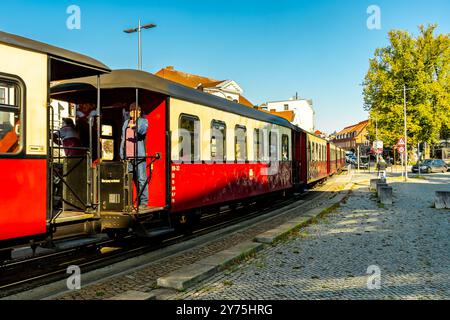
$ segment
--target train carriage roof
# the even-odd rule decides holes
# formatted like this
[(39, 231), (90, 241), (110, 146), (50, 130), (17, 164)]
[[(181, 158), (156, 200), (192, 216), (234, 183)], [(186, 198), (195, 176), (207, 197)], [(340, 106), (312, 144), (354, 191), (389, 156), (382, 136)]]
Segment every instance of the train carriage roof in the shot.
[(50, 45), (30, 39), (0, 31), (0, 43), (23, 49), (40, 53), (47, 54), (51, 59), (51, 81), (63, 80), (96, 75), (109, 72), (111, 71), (106, 65), (90, 57), (64, 49)]
[[(299, 131), (301, 129), (280, 117), (267, 113), (206, 93), (190, 88), (143, 71), (126, 69), (124, 70), (115, 70), (110, 73), (101, 76), (101, 88), (105, 90), (112, 89), (122, 89), (126, 88), (133, 89), (141, 89), (162, 94), (167, 96), (207, 106), (246, 117), (290, 128)], [(76, 79), (65, 81), (51, 88), (51, 98), (68, 101), (81, 91), (90, 91), (95, 90), (97, 81), (96, 77), (85, 77), (87, 78)]]

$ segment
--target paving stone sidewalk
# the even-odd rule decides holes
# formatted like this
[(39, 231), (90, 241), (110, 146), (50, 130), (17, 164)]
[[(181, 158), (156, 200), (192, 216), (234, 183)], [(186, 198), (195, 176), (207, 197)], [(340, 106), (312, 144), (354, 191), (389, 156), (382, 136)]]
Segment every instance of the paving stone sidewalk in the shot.
[[(157, 279), (183, 267), (194, 263), (202, 259), (210, 256), (216, 253), (230, 248), (245, 241), (251, 241), (255, 236), (264, 232), (270, 229), (275, 225), (279, 225), (294, 217), (298, 216), (298, 212), (294, 211), (286, 215), (281, 215), (228, 235), (221, 236), (214, 240), (203, 244), (196, 245), (191, 249), (182, 252), (147, 264), (141, 268), (137, 268), (106, 279), (99, 279), (98, 282), (86, 285), (80, 290), (67, 292), (50, 298), (58, 300), (103, 300), (112, 298), (132, 290), (143, 292), (150, 292), (157, 287)], [(333, 200), (330, 200), (336, 195), (336, 191), (342, 189), (348, 181), (348, 177), (343, 175), (333, 178), (329, 183), (319, 186), (312, 192), (311, 197), (316, 191), (320, 194), (312, 201), (307, 201), (300, 210), (307, 210), (318, 207)]]
[[(412, 179), (406, 184), (397, 179), (392, 184), (394, 191), (394, 206), (384, 207), (378, 204), (375, 197), (369, 191), (366, 183), (357, 185), (347, 202), (319, 222), (303, 229), (286, 241), (258, 253), (257, 257), (223, 272), (189, 291), (173, 295), (171, 299), (273, 299), (277, 300), (292, 299), (450, 299), (450, 211), (433, 209), (432, 204), (435, 191), (450, 191), (450, 174), (431, 175), (425, 179)], [(372, 265), (381, 271), (381, 288), (368, 290), (368, 269)], [(376, 284), (376, 280), (369, 283)]]

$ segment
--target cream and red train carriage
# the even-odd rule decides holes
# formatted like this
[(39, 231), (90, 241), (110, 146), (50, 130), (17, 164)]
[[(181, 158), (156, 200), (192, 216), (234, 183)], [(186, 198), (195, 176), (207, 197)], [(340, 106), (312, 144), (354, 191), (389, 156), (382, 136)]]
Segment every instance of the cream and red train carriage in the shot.
[(335, 174), (340, 172), (345, 165), (345, 151), (341, 148), (334, 144), (329, 142), (328, 145), (328, 152), (327, 156), (328, 164), (328, 174), (331, 175)]
[[(101, 82), (102, 128), (109, 127), (111, 144), (114, 148), (114, 154), (100, 165), (108, 173), (112, 167), (121, 168), (119, 150), (124, 111), (137, 99), (149, 124), (146, 140), (146, 150), (149, 180), (149, 195), (148, 210), (134, 210), (133, 205), (138, 191), (123, 193), (123, 181), (132, 181), (126, 174), (117, 181), (117, 188), (112, 188), (110, 182), (106, 186), (101, 183), (99, 188), (108, 189), (107, 193), (100, 190), (101, 213), (103, 229), (127, 228), (137, 221), (145, 221), (145, 217), (152, 217), (163, 212), (184, 220), (187, 213), (259, 196), (291, 189), (296, 180), (292, 177), (294, 154), (292, 142), (294, 126), (284, 119), (162, 79), (149, 73), (133, 70), (118, 70), (103, 76)], [(78, 104), (92, 102), (95, 95), (95, 77), (70, 80), (52, 88), (52, 98)], [(109, 202), (124, 198), (119, 207)]]
[(49, 90), (51, 82), (85, 76), (99, 75), (110, 71), (105, 65), (89, 57), (11, 34), (0, 32), (0, 181), (0, 248), (5, 248), (28, 239), (43, 237), (48, 234), (50, 222), (55, 218), (51, 205), (51, 183), (53, 160), (49, 153), (51, 148), (50, 137), (50, 111)]

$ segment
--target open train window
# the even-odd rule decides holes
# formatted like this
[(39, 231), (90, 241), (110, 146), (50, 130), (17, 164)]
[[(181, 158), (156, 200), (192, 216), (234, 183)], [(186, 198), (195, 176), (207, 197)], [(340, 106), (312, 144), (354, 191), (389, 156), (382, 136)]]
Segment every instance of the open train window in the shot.
[(199, 141), (200, 131), (200, 121), (198, 117), (189, 115), (181, 115), (179, 121), (179, 156), (181, 161), (189, 162), (200, 161), (200, 145)]
[(260, 162), (265, 160), (265, 140), (264, 131), (261, 129), (255, 129), (254, 132), (254, 157), (256, 161)]
[(235, 130), (235, 157), (236, 161), (240, 162), (244, 162), (248, 160), (247, 153), (247, 130), (245, 126), (236, 125)]
[(3, 77), (0, 77), (0, 154), (9, 155), (17, 154), (21, 151), (23, 138), (22, 137), (22, 129), (23, 125), (21, 122), (21, 117), (23, 96), (22, 95), (24, 91), (20, 83), (16, 80)]
[(269, 143), (270, 147), (269, 152), (269, 156), (271, 161), (278, 161), (278, 133), (271, 131), (269, 135)]
[(282, 137), (282, 161), (289, 161), (289, 136), (285, 134), (283, 134)]
[(213, 120), (211, 124), (211, 160), (215, 161), (226, 162), (226, 126), (225, 122), (221, 121)]

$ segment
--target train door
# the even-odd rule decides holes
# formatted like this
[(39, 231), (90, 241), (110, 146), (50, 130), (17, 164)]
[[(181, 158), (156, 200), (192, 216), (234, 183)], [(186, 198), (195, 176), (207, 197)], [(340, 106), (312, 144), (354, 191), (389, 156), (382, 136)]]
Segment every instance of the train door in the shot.
[(332, 173), (332, 160), (331, 153), (332, 151), (330, 147), (330, 143), (327, 143), (326, 148), (326, 152), (327, 170), (327, 174), (329, 177)]
[(301, 184), (301, 171), (302, 167), (301, 156), (302, 149), (301, 132), (299, 131), (292, 131), (293, 135), (292, 139), (293, 149), (293, 161), (292, 165), (293, 179), (294, 189), (298, 189)]
[(300, 147), (301, 145), (300, 152), (300, 161), (301, 165), (300, 170), (300, 180), (303, 185), (307, 184), (308, 178), (309, 157), (308, 152), (309, 154), (309, 149), (307, 139), (307, 134), (301, 130), (300, 135)]

